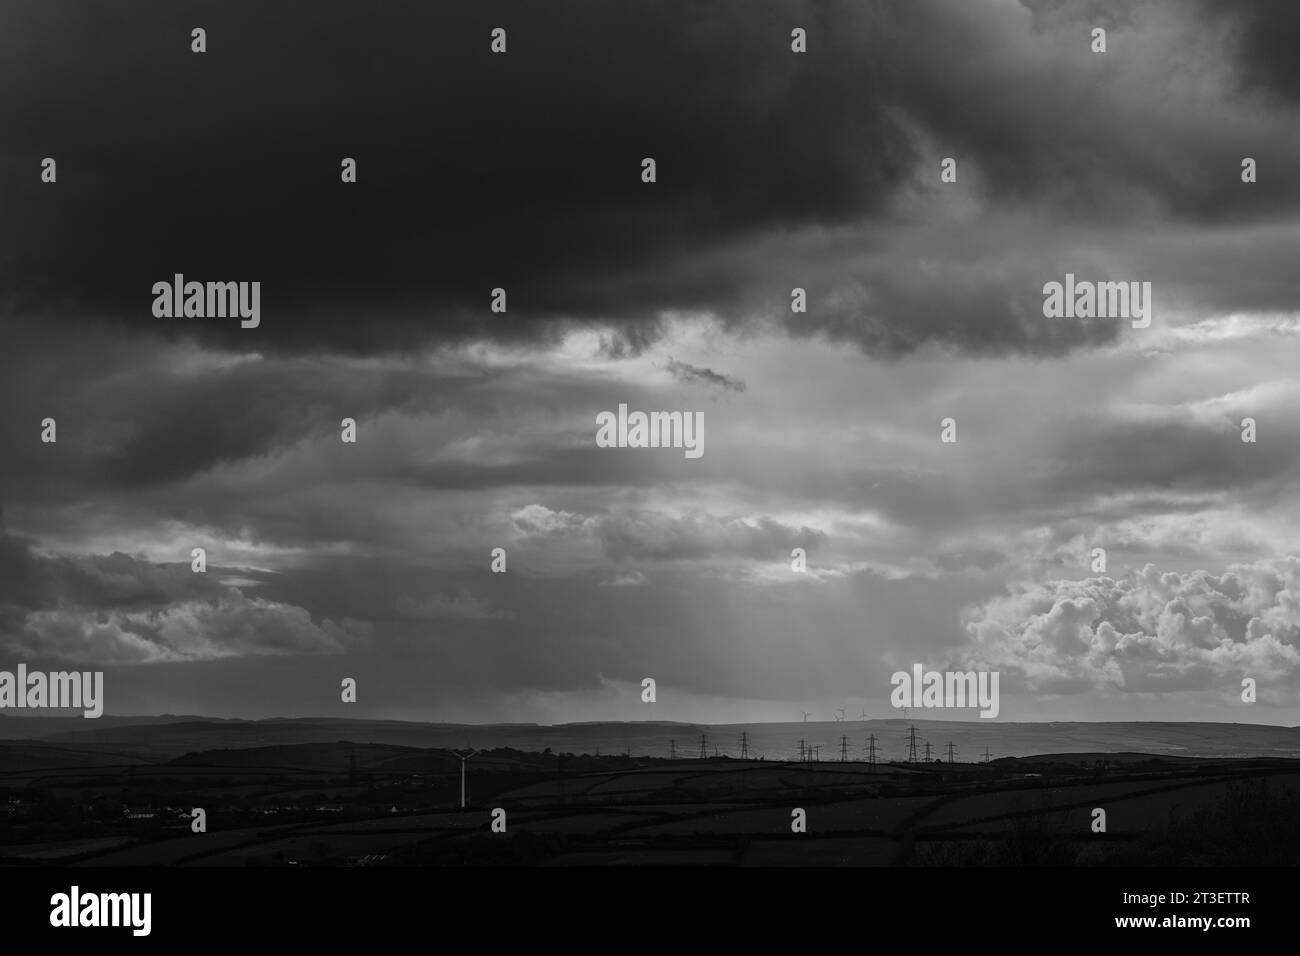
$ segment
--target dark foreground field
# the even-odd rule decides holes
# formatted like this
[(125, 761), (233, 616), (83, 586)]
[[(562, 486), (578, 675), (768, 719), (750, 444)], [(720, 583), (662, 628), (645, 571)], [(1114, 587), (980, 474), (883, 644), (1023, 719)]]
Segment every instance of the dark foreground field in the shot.
[[(498, 749), (477, 754), (468, 762), (466, 810), (460, 810), (460, 761), (446, 750), (343, 742), (207, 751), (159, 760), (103, 746), (79, 749), (24, 740), (0, 746), (0, 793), (6, 812), (0, 818), (0, 863), (11, 866), (57, 863), (78, 866), (610, 865), (644, 864), (878, 866), (1082, 865), (1294, 865), (1300, 858), (1300, 761), (1275, 758), (1205, 759), (1137, 754), (1063, 754), (975, 763), (794, 762), (577, 756)], [(191, 832), (191, 811), (200, 806), (206, 813), (207, 832)], [(807, 832), (791, 831), (795, 809), (804, 810)], [(490, 826), (496, 808), (504, 810), (504, 833)], [(1105, 832), (1097, 830), (1097, 809), (1105, 812)]]

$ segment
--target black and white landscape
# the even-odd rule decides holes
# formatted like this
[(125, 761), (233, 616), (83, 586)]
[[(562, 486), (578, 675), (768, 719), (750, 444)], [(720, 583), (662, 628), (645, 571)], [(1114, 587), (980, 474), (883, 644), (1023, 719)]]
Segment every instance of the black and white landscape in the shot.
[(0, 862), (122, 865), (620, 863), (927, 865), (1293, 862), (1300, 849), (1300, 235), (1300, 6), (1280, 1), (848, 0), (606, 0), (332, 3), (6, 2), (0, 42), (0, 743)]

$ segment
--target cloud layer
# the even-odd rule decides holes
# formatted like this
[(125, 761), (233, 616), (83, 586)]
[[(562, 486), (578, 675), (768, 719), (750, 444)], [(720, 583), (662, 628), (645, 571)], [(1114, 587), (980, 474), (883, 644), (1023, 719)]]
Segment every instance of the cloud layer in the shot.
[(1253, 678), (1267, 703), (1294, 705), (1300, 698), (1300, 558), (1233, 566), (1221, 574), (1162, 572), (1152, 564), (1123, 577), (1047, 582), (989, 602), (966, 626), (974, 645), (963, 650), (972, 663), (1004, 672), (1004, 680), (1016, 678), (1030, 691), (1076, 693), (1095, 685), (1130, 691), (1216, 690), (1229, 698), (1240, 695), (1242, 678)]
[[(915, 661), (1002, 668), (1009, 717), (1300, 720), (1295, 653), (1300, 327), (1297, 81), (1288, 3), (1148, 2), (709, 2), (386, 4), (374, 11), (174, 5), (144, 0), (123, 17), (89, 3), (15, 5), (0, 51), (14, 74), (40, 78), (0, 89), (0, 210), (0, 404), (0, 647), (7, 658), (109, 667), (109, 711), (336, 714), (340, 678), (359, 680), (358, 715), (456, 719), (587, 719), (589, 702), (627, 694), (626, 718), (644, 718), (636, 687), (655, 676), (661, 719), (797, 719), (801, 709), (885, 702), (892, 670)], [(1065, 276), (1153, 282), (1153, 325), (1042, 317), (1042, 285)], [(669, 450), (597, 448), (595, 415), (619, 406), (704, 414), (708, 445), (698, 461)], [(172, 277), (263, 282), (263, 323), (152, 317), (151, 285)], [(1259, 705), (1242, 710), (1241, 677), (1259, 680)], [(189, 53), (191, 28), (207, 29), (208, 53)], [(489, 52), (494, 26), (508, 29), (508, 54)], [(358, 183), (339, 182), (341, 158), (357, 159)], [(43, 157), (58, 159), (57, 183), (39, 182)], [(1110, 572), (1089, 570), (1094, 547), (1108, 549)], [(1092, 27), (1108, 29), (1106, 54), (1089, 50)], [(207, 549), (208, 573), (190, 571), (191, 548)], [(790, 52), (792, 28), (807, 29), (808, 53)], [(657, 159), (658, 182), (640, 181), (643, 157)], [(508, 573), (490, 571), (493, 548), (507, 550)], [(1241, 182), (1244, 157), (1258, 161), (1258, 182)], [(357, 421), (357, 443), (340, 441), (342, 419)], [(943, 419), (956, 419), (958, 441), (939, 441)], [(40, 441), (43, 419), (57, 420), (57, 443)], [(945, 157), (956, 159), (956, 183), (938, 178)], [(489, 310), (496, 287), (507, 290), (507, 312)], [(1256, 421), (1257, 442), (1241, 442), (1242, 419)]]

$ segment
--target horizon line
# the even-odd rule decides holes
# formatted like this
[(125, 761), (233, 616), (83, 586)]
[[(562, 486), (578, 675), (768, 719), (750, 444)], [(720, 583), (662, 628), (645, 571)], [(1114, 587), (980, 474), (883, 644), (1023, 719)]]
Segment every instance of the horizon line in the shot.
[[(898, 721), (908, 724), (934, 723), (967, 724), (984, 727), (1025, 725), (1041, 726), (1083, 724), (1090, 725), (1209, 725), (1262, 727), (1300, 731), (1300, 725), (1295, 725), (1213, 720), (1041, 720), (1005, 721), (1001, 720), (895, 717), (875, 717), (851, 720), (770, 720), (722, 722), (656, 719), (632, 720), (613, 719), (551, 723), (502, 721), (478, 722), (403, 719), (399, 718), (314, 715), (255, 717), (222, 717), (198, 714), (121, 714), (103, 713), (96, 721), (106, 717), (121, 719), (166, 719), (236, 723), (257, 723), (277, 721), (325, 721), (411, 724), (417, 726), (468, 727), (528, 727), (549, 728), (612, 725), (639, 725), (708, 726), (715, 727), (794, 724), (824, 725), (857, 724)], [(10, 714), (5, 712), (21, 708), (0, 707), (0, 719), (8, 717), (27, 717), (35, 720), (85, 718), (74, 710), (70, 713), (44, 713)], [(93, 729), (93, 725), (86, 725), (87, 730)]]

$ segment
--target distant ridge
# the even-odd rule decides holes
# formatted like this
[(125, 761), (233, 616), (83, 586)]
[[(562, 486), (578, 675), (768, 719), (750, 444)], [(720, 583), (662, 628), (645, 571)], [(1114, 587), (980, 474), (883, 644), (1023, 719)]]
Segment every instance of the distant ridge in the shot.
[(113, 747), (176, 757), (194, 751), (354, 741), (358, 743), (420, 748), (509, 747), (525, 751), (587, 753), (697, 756), (703, 736), (707, 753), (739, 755), (741, 733), (746, 734), (750, 755), (785, 760), (798, 754), (801, 741), (820, 748), (823, 762), (837, 752), (841, 736), (847, 736), (849, 757), (858, 759), (869, 734), (876, 734), (880, 761), (905, 759), (903, 726), (916, 725), (919, 740), (929, 740), (938, 752), (952, 741), (960, 763), (979, 760), (987, 749), (994, 757), (1126, 752), (1204, 757), (1300, 757), (1300, 727), (1202, 722), (1074, 722), (1024, 723), (883, 719), (866, 721), (806, 722), (705, 725), (659, 721), (534, 724), (459, 724), (327, 717), (248, 720), (173, 715), (104, 717), (93, 721), (78, 717), (0, 716), (0, 739), (70, 744), (88, 748)]

